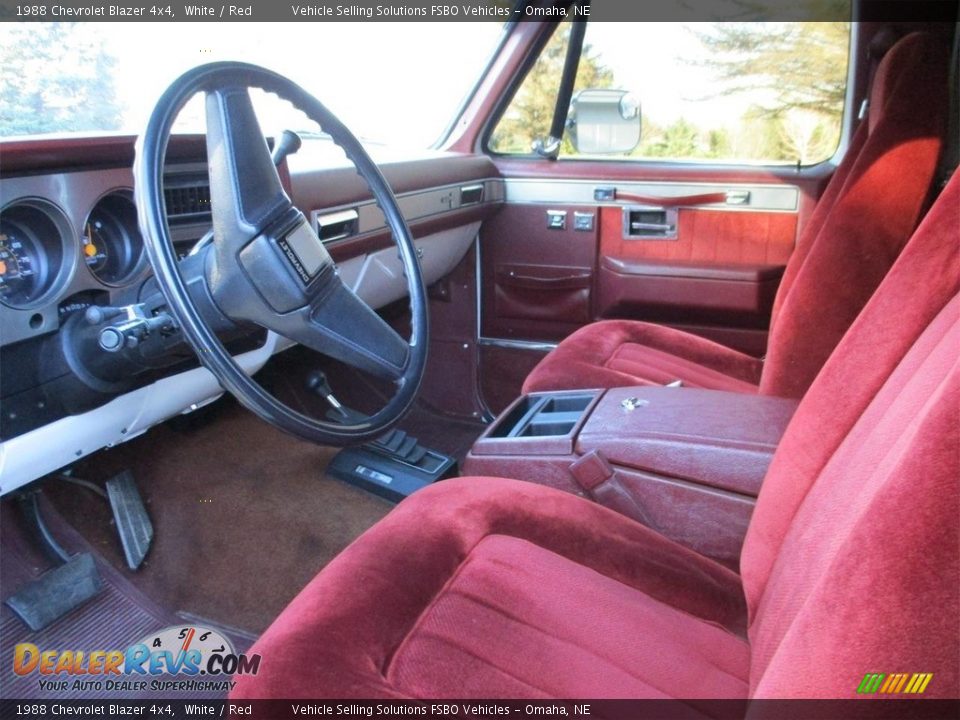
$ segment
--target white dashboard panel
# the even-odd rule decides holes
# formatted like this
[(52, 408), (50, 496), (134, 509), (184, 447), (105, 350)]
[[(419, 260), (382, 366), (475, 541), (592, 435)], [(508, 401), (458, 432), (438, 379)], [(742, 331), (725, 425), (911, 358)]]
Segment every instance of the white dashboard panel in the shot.
[[(379, 308), (406, 296), (406, 281), (397, 248), (391, 247), (368, 255), (362, 259), (359, 268), (349, 268), (351, 277), (348, 281), (341, 269), (341, 275), (351, 288), (372, 307)], [(465, 255), (479, 230), (480, 223), (476, 222), (465, 226), (454, 228), (424, 237), (415, 241), (425, 282), (428, 285), (440, 279), (453, 270)]]
[[(0, 443), (0, 496), (101, 449), (122, 443), (144, 432), (153, 426), (176, 415), (194, 410), (222, 395), (223, 391), (213, 374), (204, 368), (198, 368), (159, 380), (152, 384), (125, 394), (100, 407), (82, 414), (67, 417)], [(270, 332), (263, 347), (235, 357), (249, 375), (260, 369), (277, 349), (278, 336)]]

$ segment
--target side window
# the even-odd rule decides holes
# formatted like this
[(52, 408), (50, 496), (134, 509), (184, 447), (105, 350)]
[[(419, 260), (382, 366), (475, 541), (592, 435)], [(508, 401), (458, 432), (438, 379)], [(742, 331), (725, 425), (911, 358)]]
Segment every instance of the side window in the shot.
[[(848, 65), (850, 24), (842, 22), (656, 23), (588, 23), (576, 79), (571, 109), (559, 156), (694, 162), (813, 164), (832, 157), (840, 141)], [(561, 23), (491, 134), (488, 149), (500, 154), (531, 154), (534, 141), (548, 137), (571, 30), (570, 21)], [(604, 147), (599, 139), (617, 135), (607, 126), (587, 125), (596, 119), (597, 99), (608, 95), (620, 103), (618, 124), (630, 117), (633, 136), (628, 149)], [(625, 93), (582, 93), (589, 89), (617, 89)]]

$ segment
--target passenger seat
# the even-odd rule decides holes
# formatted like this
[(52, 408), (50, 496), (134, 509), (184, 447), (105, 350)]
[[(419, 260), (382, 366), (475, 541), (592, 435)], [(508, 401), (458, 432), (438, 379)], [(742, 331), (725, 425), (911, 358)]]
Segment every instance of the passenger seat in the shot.
[(868, 117), (860, 125), (845, 156), (804, 229), (786, 269), (773, 308), (767, 358), (763, 361), (686, 332), (638, 321), (614, 320), (595, 322), (570, 335), (535, 367), (524, 383), (523, 392), (661, 384), (680, 380), (684, 386), (801, 398), (842, 337), (894, 263), (927, 208), (945, 133), (948, 100), (948, 47), (931, 33), (912, 33), (895, 44), (879, 64), (871, 91)]

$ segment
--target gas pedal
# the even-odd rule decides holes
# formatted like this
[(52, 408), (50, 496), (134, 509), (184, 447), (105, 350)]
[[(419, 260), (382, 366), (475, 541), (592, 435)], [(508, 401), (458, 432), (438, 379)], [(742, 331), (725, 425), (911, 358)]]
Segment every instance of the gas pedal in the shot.
[(147, 555), (153, 538), (154, 530), (141, 496), (130, 471), (125, 471), (106, 482), (106, 488), (115, 523), (123, 548), (128, 567), (132, 570), (137, 570)]

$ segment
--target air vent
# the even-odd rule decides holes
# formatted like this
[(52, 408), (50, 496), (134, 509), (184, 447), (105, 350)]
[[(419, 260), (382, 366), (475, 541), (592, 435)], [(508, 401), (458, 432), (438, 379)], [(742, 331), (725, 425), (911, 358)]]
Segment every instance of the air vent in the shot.
[(210, 189), (207, 183), (191, 183), (189, 184), (168, 184), (164, 190), (164, 196), (169, 222), (199, 222), (209, 218), (211, 213), (210, 202)]
[(345, 239), (357, 233), (359, 215), (356, 209), (348, 209), (342, 211), (316, 216), (317, 233), (321, 241), (325, 243)]

